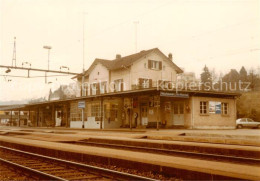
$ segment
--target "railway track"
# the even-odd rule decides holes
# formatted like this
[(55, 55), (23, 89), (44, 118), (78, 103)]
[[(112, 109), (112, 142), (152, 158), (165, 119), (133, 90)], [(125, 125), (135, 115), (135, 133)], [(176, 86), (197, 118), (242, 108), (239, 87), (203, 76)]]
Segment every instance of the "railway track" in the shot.
[(28, 173), (33, 177), (38, 178), (41, 180), (60, 180), (64, 181), (71, 180), (150, 180), (154, 180), (154, 179), (132, 174), (117, 171), (85, 164), (56, 158), (23, 151), (11, 148), (0, 146), (0, 163), (13, 167), (23, 172)]
[(260, 165), (260, 159), (241, 156), (242, 157), (236, 156), (219, 154), (215, 154), (199, 152), (186, 151), (182, 150), (165, 149), (161, 148), (146, 147), (140, 146), (136, 146), (121, 144), (102, 143), (87, 141), (86, 139), (86, 141), (66, 142), (67, 143), (90, 146), (102, 147), (120, 149), (125, 150), (129, 150), (143, 152), (147, 152), (159, 154), (163, 154), (177, 156), (187, 157), (201, 159), (229, 162), (239, 163), (252, 165), (252, 164), (256, 165)]

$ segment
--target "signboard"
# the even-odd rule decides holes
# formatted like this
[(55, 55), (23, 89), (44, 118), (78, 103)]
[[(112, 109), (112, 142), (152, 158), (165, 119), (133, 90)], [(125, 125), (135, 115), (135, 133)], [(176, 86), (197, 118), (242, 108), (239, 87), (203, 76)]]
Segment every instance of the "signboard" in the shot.
[(185, 98), (189, 98), (189, 94), (181, 93), (167, 92), (160, 92), (160, 96), (167, 97), (172, 97)]
[(215, 102), (211, 101), (209, 101), (209, 113), (215, 114)]
[(146, 117), (142, 118), (142, 125), (148, 125), (148, 119), (149, 118)]
[(209, 101), (209, 113), (216, 114), (221, 114), (221, 102)]
[(221, 114), (221, 102), (216, 102), (215, 105), (215, 113), (217, 114)]
[(85, 101), (79, 101), (78, 104), (78, 108), (85, 108)]

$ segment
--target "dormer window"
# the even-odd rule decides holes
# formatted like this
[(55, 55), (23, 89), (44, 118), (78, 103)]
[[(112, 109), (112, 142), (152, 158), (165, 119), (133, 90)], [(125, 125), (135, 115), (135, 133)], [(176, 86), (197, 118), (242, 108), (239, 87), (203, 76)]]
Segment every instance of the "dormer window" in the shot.
[(161, 61), (149, 60), (148, 61), (148, 68), (154, 70), (162, 70), (162, 62)]

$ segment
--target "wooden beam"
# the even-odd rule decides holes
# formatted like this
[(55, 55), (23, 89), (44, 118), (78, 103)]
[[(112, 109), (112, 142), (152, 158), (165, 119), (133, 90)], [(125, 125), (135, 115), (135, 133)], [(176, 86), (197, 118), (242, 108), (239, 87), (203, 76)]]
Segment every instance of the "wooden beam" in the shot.
[(18, 110), (18, 125), (20, 128), (20, 110)]

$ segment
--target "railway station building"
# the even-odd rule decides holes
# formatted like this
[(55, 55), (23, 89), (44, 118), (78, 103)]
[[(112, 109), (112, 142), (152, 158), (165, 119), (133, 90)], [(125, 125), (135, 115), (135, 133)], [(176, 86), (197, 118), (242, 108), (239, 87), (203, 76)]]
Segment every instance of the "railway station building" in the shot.
[(142, 51), (138, 53), (123, 57), (117, 53), (115, 60), (95, 59), (91, 66), (83, 73), (72, 78), (81, 84), (78, 97), (66, 99), (55, 100), (25, 105), (21, 110), (28, 111), (32, 125), (37, 126), (63, 126), (73, 128), (99, 129), (136, 128), (163, 128), (212, 129), (234, 129), (236, 126), (236, 98), (240, 95), (233, 92), (226, 92), (211, 90), (203, 90), (197, 85), (187, 84), (189, 85), (178, 84), (177, 75), (184, 73), (174, 62), (171, 53), (167, 56), (161, 52), (158, 48)]

